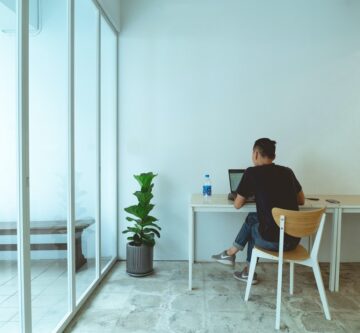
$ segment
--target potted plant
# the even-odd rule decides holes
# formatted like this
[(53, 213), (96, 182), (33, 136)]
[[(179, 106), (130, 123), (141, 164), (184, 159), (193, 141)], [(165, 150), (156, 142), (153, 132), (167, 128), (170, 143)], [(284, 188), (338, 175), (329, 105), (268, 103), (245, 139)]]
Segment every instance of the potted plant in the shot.
[(126, 252), (127, 263), (126, 268), (127, 273), (132, 276), (145, 276), (153, 273), (153, 250), (155, 243), (155, 236), (160, 237), (160, 232), (161, 228), (155, 223), (158, 219), (150, 215), (150, 213), (155, 205), (150, 203), (153, 197), (152, 190), (154, 185), (152, 182), (157, 175), (151, 172), (143, 173), (134, 176), (140, 186), (140, 190), (133, 193), (136, 197), (139, 203), (123, 209), (132, 216), (126, 217), (127, 221), (131, 222), (131, 226), (128, 226), (126, 230), (123, 231), (124, 234), (129, 233), (131, 234), (127, 238), (128, 242)]

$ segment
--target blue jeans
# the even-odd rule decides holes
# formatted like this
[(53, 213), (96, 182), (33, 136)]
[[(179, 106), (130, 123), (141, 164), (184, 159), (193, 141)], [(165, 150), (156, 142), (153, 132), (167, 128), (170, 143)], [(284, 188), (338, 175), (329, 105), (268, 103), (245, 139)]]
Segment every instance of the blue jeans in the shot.
[[(264, 240), (259, 232), (259, 222), (258, 218), (257, 213), (249, 213), (233, 244), (233, 246), (240, 250), (243, 250), (246, 244), (248, 245), (247, 250), (247, 262), (250, 263), (251, 259), (252, 250), (255, 245), (261, 248), (268, 250), (274, 251), (278, 251), (279, 247), (279, 243), (270, 241)], [(285, 245), (284, 243), (284, 251), (285, 249)]]

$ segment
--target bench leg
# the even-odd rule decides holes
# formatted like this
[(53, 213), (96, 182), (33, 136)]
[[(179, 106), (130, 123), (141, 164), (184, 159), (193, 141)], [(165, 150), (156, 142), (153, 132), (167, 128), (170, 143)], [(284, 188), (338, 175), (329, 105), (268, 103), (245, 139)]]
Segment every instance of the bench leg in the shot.
[(82, 231), (78, 231), (77, 233), (76, 231), (75, 242), (75, 263), (76, 271), (78, 271), (87, 261), (87, 260), (83, 254), (82, 249)]

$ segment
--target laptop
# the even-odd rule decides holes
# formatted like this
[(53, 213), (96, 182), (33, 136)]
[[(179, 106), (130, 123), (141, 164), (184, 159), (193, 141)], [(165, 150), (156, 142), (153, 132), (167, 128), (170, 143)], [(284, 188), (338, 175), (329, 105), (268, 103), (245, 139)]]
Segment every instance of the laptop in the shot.
[[(229, 178), (230, 188), (230, 192), (228, 195), (228, 200), (235, 200), (237, 194), (236, 191), (244, 174), (245, 170), (246, 169), (228, 169)], [(254, 196), (252, 196), (248, 198), (245, 200), (248, 202), (254, 202), (255, 200)]]

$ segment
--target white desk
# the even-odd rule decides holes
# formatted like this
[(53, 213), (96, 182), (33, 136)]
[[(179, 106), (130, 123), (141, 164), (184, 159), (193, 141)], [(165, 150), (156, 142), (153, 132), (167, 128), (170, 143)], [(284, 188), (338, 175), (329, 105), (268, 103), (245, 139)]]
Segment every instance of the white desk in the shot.
[[(190, 290), (192, 290), (192, 266), (194, 262), (194, 248), (195, 236), (194, 234), (196, 218), (196, 213), (207, 212), (240, 213), (256, 212), (256, 207), (254, 203), (248, 203), (238, 210), (234, 207), (232, 201), (227, 200), (227, 195), (223, 194), (216, 194), (206, 201), (201, 194), (193, 194), (189, 206), (189, 228), (188, 232), (189, 240), (189, 281), (188, 285)], [(325, 201), (326, 198), (335, 198), (340, 201), (342, 200), (344, 196), (326, 196), (312, 195), (308, 197), (317, 197), (321, 199), (318, 201), (314, 201), (306, 200), (305, 205), (301, 206), (301, 209), (310, 209), (322, 207), (326, 207), (326, 212), (333, 214), (332, 225), (332, 238), (330, 262), (329, 289), (330, 291), (334, 291), (336, 286), (338, 291), (339, 279), (340, 248), (341, 228), (341, 215), (344, 211), (339, 204), (331, 204)], [(357, 208), (360, 212), (360, 196), (356, 197), (352, 196), (345, 202), (349, 203), (346, 209), (353, 209), (354, 205), (351, 206), (350, 203), (354, 203), (358, 197), (358, 204)]]

